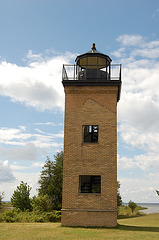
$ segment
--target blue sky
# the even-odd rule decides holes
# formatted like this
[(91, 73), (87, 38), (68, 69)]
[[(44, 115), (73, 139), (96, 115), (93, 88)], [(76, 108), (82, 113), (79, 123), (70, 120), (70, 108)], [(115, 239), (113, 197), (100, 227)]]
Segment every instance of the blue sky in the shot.
[(62, 83), (62, 64), (67, 63), (73, 64), (77, 55), (89, 51), (93, 42), (96, 43), (97, 50), (110, 56), (114, 63), (122, 63), (122, 86), (121, 99), (118, 105), (118, 179), (121, 184), (121, 194), (124, 202), (131, 200), (137, 202), (159, 202), (155, 189), (159, 189), (159, 100), (159, 30), (158, 26), (159, 20), (159, 0), (145, 0), (135, 1), (123, 0), (100, 1), (88, 0), (73, 1), (35, 0), (0, 0), (0, 107), (1, 111), (0, 126), (0, 192), (5, 191), (5, 200), (9, 200), (20, 181), (27, 182), (32, 188), (31, 195), (37, 194), (37, 182), (47, 155), (52, 159), (54, 154), (63, 149), (64, 121), (64, 93)]

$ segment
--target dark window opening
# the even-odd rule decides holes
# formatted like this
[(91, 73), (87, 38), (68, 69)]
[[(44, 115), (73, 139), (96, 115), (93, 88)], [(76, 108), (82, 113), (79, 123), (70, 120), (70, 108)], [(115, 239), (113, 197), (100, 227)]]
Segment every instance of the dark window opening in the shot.
[(79, 178), (79, 193), (101, 193), (101, 176), (93, 175), (94, 176), (86, 175), (80, 175)]
[(98, 142), (98, 125), (84, 125), (83, 128), (83, 142)]

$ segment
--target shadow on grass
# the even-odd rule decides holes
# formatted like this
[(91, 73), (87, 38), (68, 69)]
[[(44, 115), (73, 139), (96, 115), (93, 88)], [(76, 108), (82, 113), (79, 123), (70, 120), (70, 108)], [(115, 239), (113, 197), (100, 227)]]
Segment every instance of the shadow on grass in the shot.
[(118, 224), (117, 228), (120, 230), (129, 231), (139, 231), (154, 232), (159, 232), (159, 227), (148, 227), (144, 226), (146, 227), (142, 226), (136, 226), (124, 225)]
[(145, 232), (143, 231), (148, 232), (159, 232), (159, 227), (155, 227), (139, 226), (135, 226), (127, 225), (117, 224), (117, 227), (92, 227), (73, 226), (65, 226), (61, 225), (59, 226), (65, 228), (80, 229), (109, 229), (113, 230), (111, 229), (116, 229), (126, 231), (141, 231)]

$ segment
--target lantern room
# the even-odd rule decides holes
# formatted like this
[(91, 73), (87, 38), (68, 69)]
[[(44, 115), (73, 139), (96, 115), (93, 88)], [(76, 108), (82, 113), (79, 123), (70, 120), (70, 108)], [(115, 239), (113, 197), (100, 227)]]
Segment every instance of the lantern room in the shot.
[(111, 61), (112, 61), (110, 57), (97, 51), (96, 47), (94, 42), (90, 51), (84, 54), (77, 56), (76, 60), (75, 61), (78, 67), (81, 68), (80, 71), (78, 71), (77, 79), (80, 80), (92, 81), (96, 81), (97, 79), (102, 81), (103, 80), (110, 80), (110, 71), (111, 73), (110, 65)]
[(70, 65), (72, 64), (64, 64), (63, 66), (62, 77), (62, 82), (64, 86), (68, 85), (89, 86), (87, 85), (96, 86), (100, 86), (98, 85), (105, 86), (103, 85), (112, 86), (118, 86), (118, 100), (117, 98), (118, 102), (120, 98), (121, 84), (121, 64), (112, 64), (112, 60), (109, 56), (97, 51), (95, 44), (94, 42), (91, 49), (91, 50), (83, 54), (77, 56), (75, 60), (76, 64)]

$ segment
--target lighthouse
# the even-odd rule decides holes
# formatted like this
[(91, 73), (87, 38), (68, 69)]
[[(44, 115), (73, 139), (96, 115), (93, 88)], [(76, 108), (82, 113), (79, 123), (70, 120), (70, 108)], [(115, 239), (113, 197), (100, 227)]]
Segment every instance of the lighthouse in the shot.
[(121, 85), (121, 64), (112, 64), (112, 60), (109, 56), (97, 51), (95, 43), (93, 43), (91, 50), (76, 57), (74, 65), (63, 65), (62, 83), (64, 87), (65, 95), (65, 116), (64, 139), (63, 179), (62, 208), (62, 226), (68, 226), (103, 227), (115, 227), (117, 224), (117, 104), (120, 99)]

